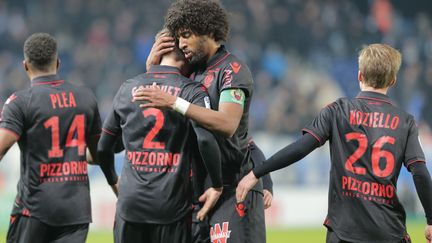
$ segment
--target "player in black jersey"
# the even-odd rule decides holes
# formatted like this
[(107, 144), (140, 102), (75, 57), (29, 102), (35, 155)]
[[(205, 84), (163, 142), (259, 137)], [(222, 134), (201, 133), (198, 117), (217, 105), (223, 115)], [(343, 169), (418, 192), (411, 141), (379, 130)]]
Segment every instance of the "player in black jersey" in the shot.
[[(262, 185), (257, 186), (254, 191), (249, 194), (247, 202), (236, 205), (235, 188), (240, 178), (252, 169), (251, 151), (248, 145), (250, 137), (248, 133), (248, 121), (250, 101), (253, 94), (253, 81), (251, 73), (246, 64), (225, 49), (223, 43), (227, 38), (229, 26), (226, 12), (217, 1), (197, 0), (184, 0), (175, 2), (170, 6), (165, 19), (165, 26), (179, 38), (179, 46), (188, 60), (193, 71), (192, 78), (201, 83), (207, 88), (213, 110), (207, 110), (195, 105), (186, 103), (179, 98), (165, 94), (157, 89), (145, 89), (137, 93), (136, 100), (145, 100), (150, 102), (141, 106), (150, 107), (178, 109), (179, 105), (182, 105), (181, 113), (207, 128), (220, 134), (216, 137), (221, 148), (224, 191), (222, 196), (209, 218), (210, 228), (209, 234), (211, 242), (222, 242), (227, 240), (234, 242), (254, 242), (261, 243), (265, 241), (264, 209), (262, 191)], [(154, 56), (161, 52), (167, 47), (169, 43), (164, 43), (157, 49), (152, 50)], [(158, 59), (150, 57), (151, 63)]]
[(31, 81), (31, 87), (25, 90), (19, 91), (11, 95), (4, 105), (0, 122), (0, 159), (14, 143), (18, 142), (21, 152), (21, 174), (18, 184), (18, 193), (14, 203), (6, 242), (30, 242), (34, 243), (61, 242), (85, 242), (91, 217), (91, 210), (86, 155), (87, 146), (95, 159), (97, 143), (100, 135), (101, 125), (96, 99), (91, 91), (82, 87), (78, 87), (64, 81), (56, 75), (60, 62), (57, 56), (57, 44), (54, 38), (44, 33), (37, 33), (32, 35), (25, 41), (23, 65)]
[[(115, 229), (115, 242), (179, 242), (189, 243), (191, 234), (190, 229), (190, 220), (192, 192), (190, 179), (191, 163), (203, 154), (202, 159), (204, 166), (209, 172), (211, 187), (200, 197), (205, 203), (206, 207), (198, 213), (198, 218), (203, 219), (222, 193), (222, 184), (220, 154), (218, 144), (211, 133), (185, 117), (174, 111), (163, 111), (153, 108), (141, 109), (138, 103), (132, 102), (132, 94), (145, 87), (156, 86), (166, 92), (200, 106), (209, 107), (210, 102), (203, 86), (184, 77), (182, 68), (186, 61), (181, 51), (177, 48), (173, 51), (164, 55), (160, 65), (151, 66), (148, 72), (128, 80), (122, 85), (113, 101), (113, 108), (103, 125), (103, 131), (98, 148), (102, 168), (109, 184), (114, 185), (119, 183), (116, 224)], [(118, 136), (122, 136), (123, 143), (126, 149), (122, 174), (119, 181), (113, 165), (113, 156), (115, 144)]]
[(304, 129), (302, 138), (286, 147), (271, 157), (266, 163), (256, 168), (241, 180), (237, 189), (237, 200), (241, 203), (245, 198), (246, 194), (264, 174), (287, 166), (299, 160), (329, 140), (330, 144), (331, 162), (328, 214), (324, 224), (328, 229), (327, 242), (410, 242), (405, 225), (405, 212), (397, 197), (396, 185), (402, 164), (412, 173), (417, 192), (425, 211), (428, 225), (425, 231), (426, 242), (431, 242), (432, 228), (432, 184), (418, 136), (418, 130), (413, 116), (395, 106), (386, 94), (389, 88), (396, 83), (396, 78), (401, 62), (401, 56), (398, 51), (385, 44), (373, 44), (363, 48), (359, 55), (359, 69), (358, 78), (361, 91), (354, 99), (341, 98), (321, 110), (320, 114)]

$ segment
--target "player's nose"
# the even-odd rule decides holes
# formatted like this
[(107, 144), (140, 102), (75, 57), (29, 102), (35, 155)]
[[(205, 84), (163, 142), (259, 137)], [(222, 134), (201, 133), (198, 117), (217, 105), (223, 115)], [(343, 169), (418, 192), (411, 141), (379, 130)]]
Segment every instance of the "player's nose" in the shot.
[(181, 50), (185, 50), (187, 47), (187, 43), (185, 38), (181, 37), (179, 39), (179, 47)]

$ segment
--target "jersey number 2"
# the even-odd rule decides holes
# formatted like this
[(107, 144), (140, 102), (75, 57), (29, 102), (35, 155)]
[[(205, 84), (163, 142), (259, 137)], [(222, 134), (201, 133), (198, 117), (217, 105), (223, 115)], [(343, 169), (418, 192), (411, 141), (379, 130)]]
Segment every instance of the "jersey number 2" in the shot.
[[(78, 155), (82, 156), (85, 154), (86, 144), (85, 139), (85, 135), (84, 122), (85, 124), (84, 114), (80, 114), (75, 116), (69, 128), (66, 140), (65, 147), (78, 147)], [(60, 137), (59, 118), (58, 116), (54, 116), (45, 121), (44, 125), (46, 129), (51, 128), (51, 136), (52, 146), (50, 150), (48, 150), (48, 158), (54, 158), (63, 157), (63, 150), (60, 146)], [(73, 136), (76, 132), (76, 137)]]
[[(395, 138), (390, 136), (382, 136), (373, 144), (371, 158), (372, 168), (373, 174), (379, 177), (386, 177), (392, 174), (395, 164), (394, 155), (390, 152), (382, 149), (384, 144), (388, 143), (393, 145), (395, 142)], [(345, 169), (355, 174), (359, 174), (363, 175), (366, 174), (366, 168), (362, 167), (354, 167), (354, 163), (363, 156), (367, 149), (368, 144), (368, 140), (365, 134), (356, 132), (346, 134), (346, 140), (349, 141), (355, 140), (358, 141), (358, 148), (348, 158), (345, 163)], [(386, 161), (384, 170), (380, 168), (380, 158), (384, 158)]]
[(163, 149), (165, 148), (165, 144), (166, 143), (153, 141), (153, 140), (157, 135), (162, 128), (164, 124), (164, 116), (162, 111), (154, 108), (150, 108), (143, 111), (143, 116), (146, 118), (150, 116), (154, 116), (155, 118), (155, 123), (151, 130), (149, 132), (144, 139), (143, 144), (143, 148), (146, 149)]

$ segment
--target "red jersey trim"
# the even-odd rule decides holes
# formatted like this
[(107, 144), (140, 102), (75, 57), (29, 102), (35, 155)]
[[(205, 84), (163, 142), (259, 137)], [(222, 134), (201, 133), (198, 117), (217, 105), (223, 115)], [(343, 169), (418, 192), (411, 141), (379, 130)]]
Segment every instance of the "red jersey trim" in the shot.
[(322, 145), (321, 140), (315, 133), (307, 129), (303, 129), (301, 130), (310, 134), (316, 139), (317, 139), (320, 145)]
[(412, 164), (419, 162), (427, 163), (424, 161), (426, 160), (414, 160), (407, 162), (406, 168), (407, 167), (408, 167)]
[(375, 98), (360, 96), (355, 98), (360, 99), (364, 99), (378, 101), (390, 104), (391, 105), (393, 105), (393, 103), (387, 100)]
[(230, 55), (231, 55), (231, 53), (227, 53), (227, 54), (213, 64), (205, 69), (207, 70), (211, 69), (217, 65), (225, 59)]
[(170, 74), (181, 75), (179, 72), (147, 72), (147, 74)]
[(14, 138), (15, 136), (18, 141), (20, 137), (17, 133), (10, 129), (6, 128), (2, 127), (4, 128), (0, 128), (0, 130), (3, 130), (8, 133), (14, 136)]
[(56, 81), (40, 82), (38, 82), (32, 83), (32, 86), (45, 85), (59, 85), (65, 82), (63, 81), (65, 80), (56, 80)]
[(112, 136), (116, 136), (116, 134), (104, 128), (102, 128), (102, 131)]

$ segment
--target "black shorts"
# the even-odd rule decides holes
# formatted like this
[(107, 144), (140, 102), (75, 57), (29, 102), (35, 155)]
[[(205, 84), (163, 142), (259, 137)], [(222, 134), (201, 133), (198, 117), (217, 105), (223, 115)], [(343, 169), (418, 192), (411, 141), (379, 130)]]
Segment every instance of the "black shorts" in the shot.
[[(326, 239), (326, 243), (352, 243), (352, 242), (341, 240), (334, 231), (330, 228), (326, 226), (328, 229)], [(411, 241), (409, 235), (406, 235), (403, 239), (394, 243), (411, 243)]]
[(46, 224), (35, 218), (20, 215), (16, 215), (11, 217), (10, 225), (8, 230), (7, 237), (7, 243), (79, 243), (84, 243), (87, 237), (89, 226), (89, 224), (82, 224), (66, 226), (51, 226)]
[(224, 192), (215, 207), (209, 218), (210, 230), (210, 241), (215, 242), (256, 243), (266, 243), (266, 237), (264, 215), (263, 195), (259, 192), (255, 191), (250, 191), (242, 204), (237, 205), (235, 195), (235, 189), (231, 189), (231, 190), (224, 188)]
[(189, 214), (183, 219), (170, 224), (156, 224), (136, 223), (125, 221), (117, 213), (114, 226), (114, 242), (117, 243), (167, 243), (171, 242), (182, 243), (190, 243), (191, 233), (191, 223), (190, 219), (191, 215)]
[(200, 205), (194, 205), (194, 208), (192, 214), (192, 226), (191, 231), (192, 229), (192, 234), (191, 243), (212, 243), (210, 242), (209, 233), (210, 227), (208, 221), (208, 217), (204, 218), (206, 219), (202, 221), (197, 220), (196, 218), (197, 214), (200, 209)]

